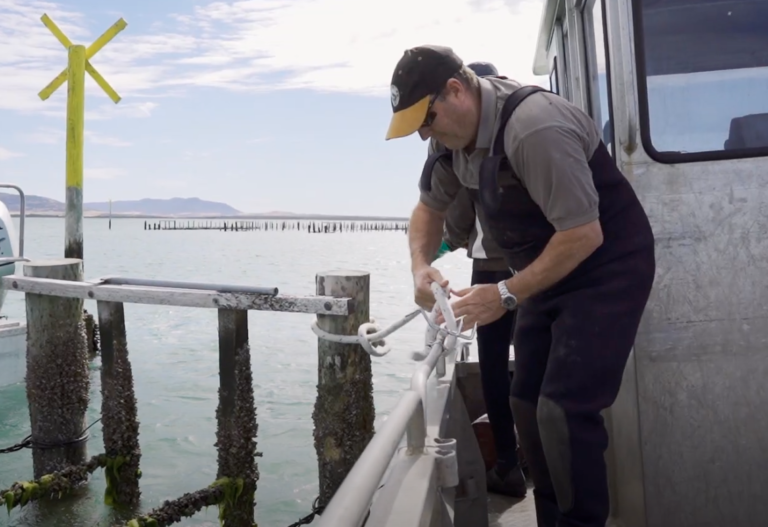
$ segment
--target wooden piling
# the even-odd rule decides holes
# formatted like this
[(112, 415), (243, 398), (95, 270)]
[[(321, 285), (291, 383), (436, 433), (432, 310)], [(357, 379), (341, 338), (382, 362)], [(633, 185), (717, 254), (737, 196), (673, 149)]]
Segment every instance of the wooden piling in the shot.
[(217, 430), (218, 470), (217, 479), (228, 478), (233, 481), (242, 480), (242, 490), (235, 502), (226, 504), (224, 511), (224, 524), (229, 527), (252, 527), (254, 523), (255, 492), (259, 475), (256, 460), (256, 437), (258, 429), (253, 389), (248, 331), (248, 312), (244, 310), (232, 310), (222, 309), (218, 311), (219, 325), (219, 367), (220, 373), (219, 404), (217, 410)]
[(98, 350), (96, 334), (96, 324), (93, 315), (84, 310), (83, 316), (86, 330), (87, 343), (89, 360), (93, 360), (97, 354)]
[[(315, 449), (318, 457), (320, 498), (319, 504), (322, 508), (327, 505), (373, 436), (375, 415), (370, 357), (360, 345), (335, 343), (318, 338), (318, 395), (313, 413)], [(369, 321), (370, 273), (355, 271), (329, 271), (316, 275), (316, 291), (318, 295), (351, 298), (354, 302), (354, 312), (347, 317), (318, 315), (318, 327), (331, 334), (356, 335), (360, 325)]]
[[(27, 293), (25, 297), (27, 325), (27, 362), (26, 391), (30, 414), (33, 449), (33, 470), (35, 479), (70, 466), (87, 462), (87, 449), (83, 434), (89, 398), (88, 344), (83, 314), (83, 300)], [(24, 263), (23, 274), (29, 277), (76, 281), (83, 281), (83, 267), (81, 259), (62, 259)]]
[(86, 48), (81, 45), (74, 45), (69, 48), (69, 56), (67, 80), (68, 84), (67, 105), (66, 152), (66, 197), (65, 224), (65, 258), (83, 259), (83, 164), (85, 85)]
[(139, 478), (139, 468), (141, 453), (139, 441), (139, 426), (131, 365), (129, 360), (123, 303), (100, 301), (97, 303), (100, 333), (102, 366), (101, 370), (102, 416), (103, 438), (105, 453), (110, 459), (111, 466), (107, 466), (106, 472), (108, 485), (105, 498), (106, 504), (115, 505), (138, 506), (140, 501)]

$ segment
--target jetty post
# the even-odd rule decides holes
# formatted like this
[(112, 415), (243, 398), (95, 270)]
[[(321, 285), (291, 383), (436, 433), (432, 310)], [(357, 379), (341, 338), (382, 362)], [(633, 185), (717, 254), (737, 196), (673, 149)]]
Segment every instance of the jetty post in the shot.
[[(83, 299), (25, 293), (27, 329), (27, 360), (26, 389), (30, 414), (34, 478), (38, 478), (65, 468), (85, 463), (87, 452), (84, 433), (86, 413), (88, 407), (90, 382), (88, 364), (88, 350), (85, 323), (83, 319)], [(23, 274), (28, 277), (83, 282), (83, 260), (75, 259), (24, 262)]]
[(255, 494), (259, 475), (256, 460), (256, 438), (258, 429), (252, 375), (248, 328), (248, 311), (241, 309), (218, 309), (219, 331), (219, 402), (217, 410), (217, 441), (218, 461), (217, 482), (225, 478), (236, 483), (241, 496), (224, 510), (225, 524), (235, 527), (252, 527), (254, 519)]
[[(375, 407), (374, 409), (371, 357), (359, 344), (344, 344), (318, 338), (318, 393), (313, 413), (314, 429), (314, 444), (318, 459), (319, 477), (319, 507), (323, 508), (328, 504), (374, 435)], [(329, 271), (316, 274), (316, 295), (352, 299), (353, 311), (347, 316), (316, 315), (319, 329), (332, 334), (343, 335), (356, 335), (359, 327), (370, 320), (370, 273), (358, 271)]]
[(41, 100), (47, 100), (64, 82), (68, 82), (67, 95), (66, 138), (66, 201), (65, 224), (65, 258), (83, 259), (83, 165), (85, 90), (85, 73), (87, 72), (116, 105), (121, 98), (89, 61), (94, 55), (127, 26), (127, 22), (121, 18), (90, 45), (87, 49), (82, 45), (74, 45), (50, 18), (45, 14), (40, 18), (44, 24), (68, 52), (68, 66), (38, 94)]

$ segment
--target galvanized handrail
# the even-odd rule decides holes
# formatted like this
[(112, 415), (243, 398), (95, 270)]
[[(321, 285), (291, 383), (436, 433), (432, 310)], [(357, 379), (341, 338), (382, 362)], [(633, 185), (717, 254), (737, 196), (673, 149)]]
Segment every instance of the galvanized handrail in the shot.
[[(437, 300), (432, 316), (439, 310), (443, 312), (447, 327), (440, 328), (431, 345), (430, 351), (412, 375), (410, 387), (403, 395), (384, 423), (371, 440), (320, 517), (317, 527), (357, 527), (361, 525), (369, 509), (374, 495), (404, 434), (407, 436), (407, 447), (409, 455), (424, 455), (427, 435), (426, 418), (426, 388), (429, 377), (441, 361), (445, 360), (446, 355), (455, 351), (460, 325), (456, 321), (444, 290), (434, 282), (431, 287)], [(439, 367), (436, 375), (441, 375)], [(432, 328), (428, 327), (428, 335)]]
[(182, 289), (223, 292), (274, 296), (278, 295), (278, 287), (257, 287), (233, 284), (227, 284), (162, 280), (124, 277), (116, 276), (103, 277), (91, 282), (98, 285), (118, 285), (141, 286), (174, 289)]
[(221, 309), (257, 310), (346, 316), (354, 311), (354, 304), (350, 298), (341, 298), (326, 296), (303, 296), (273, 295), (274, 288), (267, 289), (267, 293), (261, 292), (262, 288), (235, 285), (215, 284), (198, 284), (204, 287), (190, 289), (178, 287), (178, 284), (191, 285), (191, 283), (180, 282), (111, 278), (115, 282), (135, 282), (143, 285), (114, 285), (102, 281), (90, 282), (81, 282), (14, 275), (2, 277), (2, 287), (10, 291), (88, 300), (142, 304)]

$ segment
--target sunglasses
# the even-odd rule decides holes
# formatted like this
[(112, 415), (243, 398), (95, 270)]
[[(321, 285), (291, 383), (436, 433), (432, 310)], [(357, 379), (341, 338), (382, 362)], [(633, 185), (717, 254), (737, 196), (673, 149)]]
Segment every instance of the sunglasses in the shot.
[(429, 127), (433, 124), (436, 117), (436, 112), (432, 110), (433, 105), (440, 94), (435, 94), (431, 96), (427, 109), (427, 113), (425, 117), (424, 121), (421, 126), (422, 128)]

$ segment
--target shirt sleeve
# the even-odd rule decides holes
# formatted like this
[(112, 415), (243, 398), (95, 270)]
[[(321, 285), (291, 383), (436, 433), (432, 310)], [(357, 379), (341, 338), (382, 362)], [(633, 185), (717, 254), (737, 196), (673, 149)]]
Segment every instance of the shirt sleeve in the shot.
[[(425, 205), (440, 212), (445, 212), (452, 203), (461, 189), (462, 185), (453, 170), (447, 168), (443, 162), (439, 161), (435, 165), (432, 173), (431, 190), (428, 192), (420, 189), (420, 201)], [(434, 142), (430, 141), (428, 151), (430, 156), (434, 151)]]
[(456, 198), (448, 209), (445, 219), (444, 240), (452, 250), (466, 247), (475, 225), (475, 214), (474, 204), (468, 193), (465, 191), (457, 194)]
[(531, 196), (557, 231), (567, 230), (589, 223), (599, 218), (599, 199), (582, 141), (576, 128), (557, 123), (540, 126), (518, 135), (518, 139), (510, 138), (511, 119), (506, 128), (505, 151), (516, 174), (522, 181)]

